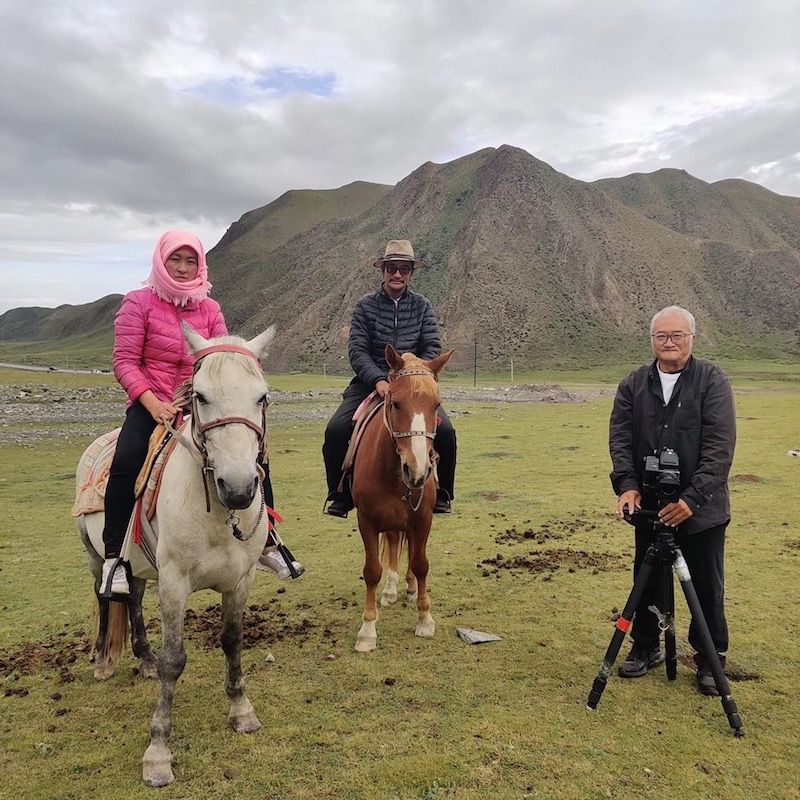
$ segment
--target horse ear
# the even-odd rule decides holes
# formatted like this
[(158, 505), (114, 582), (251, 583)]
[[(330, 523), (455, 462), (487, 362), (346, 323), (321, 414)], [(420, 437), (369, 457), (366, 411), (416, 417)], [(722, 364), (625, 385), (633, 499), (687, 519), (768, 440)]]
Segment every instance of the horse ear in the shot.
[(447, 352), (427, 362), (427, 366), (437, 376), (454, 353), (454, 349)]
[(182, 333), (189, 346), (190, 350), (193, 354), (208, 346), (208, 341), (187, 324), (184, 320), (180, 321)]
[(276, 331), (274, 323), (256, 337), (246, 343), (246, 348), (250, 350), (259, 360), (265, 359), (268, 354), (268, 347), (274, 338)]
[(391, 370), (397, 371), (403, 368), (404, 364), (402, 357), (395, 349), (392, 345), (387, 343), (385, 347), (385, 356), (387, 363)]

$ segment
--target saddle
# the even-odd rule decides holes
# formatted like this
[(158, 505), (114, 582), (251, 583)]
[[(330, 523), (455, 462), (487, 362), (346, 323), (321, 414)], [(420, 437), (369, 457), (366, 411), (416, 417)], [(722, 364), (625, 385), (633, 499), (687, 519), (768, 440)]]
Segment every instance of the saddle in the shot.
[(354, 429), (350, 439), (343, 463), (343, 473), (351, 474), (357, 451), (367, 424), (383, 405), (383, 398), (374, 390), (361, 403), (353, 414), (352, 422)]

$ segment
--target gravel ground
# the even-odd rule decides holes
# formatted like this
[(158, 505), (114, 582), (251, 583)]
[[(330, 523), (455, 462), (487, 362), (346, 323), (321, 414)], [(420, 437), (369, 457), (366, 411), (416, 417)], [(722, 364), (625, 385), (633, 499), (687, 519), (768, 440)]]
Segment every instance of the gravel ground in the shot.
[[(124, 414), (125, 394), (118, 386), (69, 390), (57, 390), (39, 383), (0, 386), (0, 443), (32, 443), (52, 436), (68, 438), (97, 436), (121, 423)], [(508, 388), (480, 387), (448, 387), (442, 391), (443, 402), (448, 409), (461, 403), (572, 403), (612, 394), (613, 390), (586, 392), (570, 392), (556, 385), (519, 385)], [(339, 403), (340, 391), (318, 390), (307, 392), (281, 392), (272, 390), (269, 415), (272, 420), (289, 419), (319, 420), (328, 418)]]

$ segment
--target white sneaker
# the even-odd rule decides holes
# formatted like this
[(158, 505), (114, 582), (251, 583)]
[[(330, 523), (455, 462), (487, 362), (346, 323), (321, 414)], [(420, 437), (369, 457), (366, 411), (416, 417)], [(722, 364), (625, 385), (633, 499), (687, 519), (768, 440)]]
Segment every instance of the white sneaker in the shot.
[[(276, 547), (268, 545), (263, 551), (256, 565), (257, 570), (272, 572), (280, 579), (284, 579), (290, 576), (291, 572), (286, 561)], [(302, 565), (296, 561), (292, 561), (293, 565), (296, 571), (302, 571)]]
[[(130, 592), (126, 571), (120, 562), (114, 573), (111, 585), (111, 594), (128, 595)], [(112, 569), (117, 560), (116, 558), (109, 558), (104, 561), (101, 580), (101, 592), (105, 589)]]

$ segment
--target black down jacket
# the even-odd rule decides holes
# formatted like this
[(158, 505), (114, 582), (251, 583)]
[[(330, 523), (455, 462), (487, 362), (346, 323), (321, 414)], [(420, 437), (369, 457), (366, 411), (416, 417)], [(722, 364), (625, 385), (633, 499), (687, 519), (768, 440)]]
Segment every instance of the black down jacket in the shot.
[(350, 363), (358, 379), (372, 389), (379, 380), (386, 380), (389, 370), (385, 357), (385, 346), (390, 343), (400, 353), (411, 352), (419, 358), (429, 360), (441, 354), (441, 341), (433, 306), (426, 297), (407, 289), (398, 301), (393, 301), (382, 288), (377, 292), (363, 296), (354, 309), (349, 337), (348, 350)]

